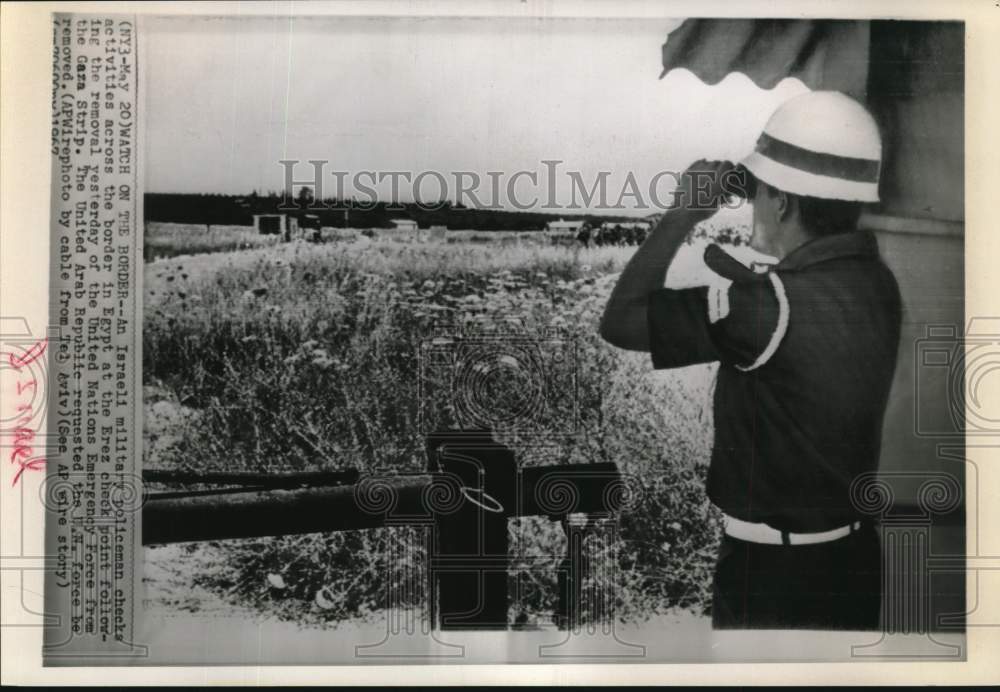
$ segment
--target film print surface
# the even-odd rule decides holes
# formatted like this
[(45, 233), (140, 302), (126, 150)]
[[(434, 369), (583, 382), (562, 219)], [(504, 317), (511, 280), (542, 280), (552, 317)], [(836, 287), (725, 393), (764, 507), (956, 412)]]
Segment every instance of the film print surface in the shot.
[[(46, 659), (53, 664), (169, 661), (171, 644), (153, 653), (135, 636), (145, 617), (137, 601), (139, 555), (206, 568), (190, 577), (233, 611), (252, 608), (323, 630), (369, 616), (378, 625), (328, 653), (338, 662), (477, 662), (499, 654), (474, 643), (476, 632), (501, 633), (517, 662), (701, 660), (717, 655), (707, 611), (722, 524), (704, 495), (717, 364), (697, 365), (659, 380), (649, 373), (648, 356), (613, 351), (597, 337), (597, 318), (628, 258), (654, 228), (663, 209), (531, 221), (531, 230), (464, 229), (483, 210), (449, 202), (432, 208), (350, 205), (337, 187), (351, 177), (324, 161), (281, 154), (272, 167), (285, 192), (146, 194), (138, 178), (138, 30), (135, 18), (73, 15), (54, 18), (52, 331), (13, 345), (3, 374), (17, 379), (20, 418), (3, 420), (20, 483), (45, 469), (48, 483), (35, 494), (47, 511), (49, 541), (43, 557), (18, 556), (50, 574), (45, 603)], [(878, 522), (884, 546), (881, 632), (852, 637), (808, 656), (962, 659), (966, 624), (993, 626), (976, 618), (995, 566), (988, 546), (960, 541), (964, 509), (977, 495), (961, 478), (978, 453), (960, 439), (965, 432), (988, 449), (996, 427), (976, 384), (992, 373), (993, 331), (944, 325), (960, 302), (960, 212), (919, 227), (942, 259), (925, 277), (913, 268), (919, 244), (893, 216), (868, 218), (902, 282), (911, 312), (890, 415), (888, 467), (853, 479), (853, 507)], [(172, 36), (189, 54), (164, 50), (163, 20), (156, 75), (169, 83), (165, 54), (179, 65), (238, 36), (256, 41), (235, 19), (218, 19), (216, 40), (191, 47), (191, 34)], [(720, 225), (694, 231), (678, 265), (697, 264), (708, 240), (743, 256), (749, 230)], [(696, 64), (700, 46), (680, 50), (699, 23), (718, 39), (710, 20), (689, 20), (671, 35), (675, 53)], [(261, 110), (252, 90), (230, 82), (234, 109), (252, 123)], [(209, 113), (217, 95), (203, 90), (208, 79), (170, 83)], [(925, 44), (949, 47), (954, 28), (922, 23), (913, 35)], [(899, 149), (921, 129), (903, 114), (892, 144)], [(145, 405), (150, 468), (139, 469), (141, 407)], [(890, 53), (897, 40), (861, 24), (854, 28)], [(978, 593), (954, 583), (974, 555)], [(685, 614), (672, 637), (661, 636), (667, 607)], [(561, 159), (540, 157), (541, 182), (559, 174)], [(928, 307), (939, 294), (950, 296), (944, 318)], [(371, 171), (395, 183), (407, 181), (407, 171)], [(444, 173), (408, 171), (411, 179), (453, 179)], [(715, 289), (712, 321), (729, 309)], [(185, 121), (163, 97), (147, 100)], [(149, 368), (139, 368), (143, 329)], [(241, 160), (243, 145), (234, 133), (233, 160)], [(656, 35), (652, 60), (658, 61), (664, 36)], [(949, 85), (938, 103), (957, 103)], [(42, 409), (48, 410), (48, 432), (38, 428)], [(311, 117), (323, 110), (318, 101), (303, 108)], [(459, 187), (474, 178), (454, 170)], [(139, 297), (142, 268), (151, 274)], [(802, 29), (826, 37), (818, 23)]]

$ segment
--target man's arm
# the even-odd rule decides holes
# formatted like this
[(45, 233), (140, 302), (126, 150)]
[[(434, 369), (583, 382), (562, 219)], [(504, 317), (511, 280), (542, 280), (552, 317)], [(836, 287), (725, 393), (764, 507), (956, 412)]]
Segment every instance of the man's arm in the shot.
[(605, 341), (624, 350), (650, 351), (647, 315), (649, 294), (663, 287), (668, 268), (678, 249), (695, 225), (713, 215), (722, 199), (721, 179), (725, 172), (733, 168), (730, 162), (710, 162), (702, 160), (693, 164), (682, 176), (672, 208), (666, 211), (658, 224), (626, 265), (610, 297), (601, 321), (599, 333)]
[(666, 211), (658, 224), (626, 265), (608, 301), (600, 325), (600, 335), (607, 342), (619, 348), (638, 351), (649, 351), (649, 339), (647, 321), (647, 306), (649, 294), (663, 286), (667, 270), (677, 251), (693, 227), (705, 217), (704, 213), (697, 214), (681, 207)]

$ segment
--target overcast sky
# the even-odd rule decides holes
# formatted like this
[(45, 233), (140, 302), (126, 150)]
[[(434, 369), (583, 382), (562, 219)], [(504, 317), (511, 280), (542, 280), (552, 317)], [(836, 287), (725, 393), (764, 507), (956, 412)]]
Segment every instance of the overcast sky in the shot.
[[(544, 177), (543, 159), (562, 160), (557, 172), (579, 171), (588, 186), (601, 170), (613, 171), (607, 189), (614, 202), (630, 170), (647, 196), (648, 182), (658, 171), (681, 169), (696, 158), (737, 158), (750, 150), (770, 112), (782, 101), (806, 89), (798, 80), (786, 80), (770, 91), (760, 90), (742, 75), (732, 75), (719, 85), (708, 87), (683, 70), (659, 79), (661, 46), (676, 21), (602, 20), (369, 19), (261, 17), (225, 18), (155, 18), (145, 28), (146, 182), (147, 191), (247, 193), (283, 187), (282, 159), (327, 159), (327, 170), (357, 171), (439, 171), (451, 180), (452, 172), (535, 171)], [(559, 181), (557, 200), (569, 203), (569, 179)], [(490, 186), (484, 181), (481, 197), (490, 204)], [(312, 172), (304, 163), (295, 170), (304, 178)], [(427, 196), (433, 196), (437, 182), (426, 181)], [(402, 185), (400, 196), (408, 201), (408, 186)], [(378, 190), (388, 194), (388, 179)]]

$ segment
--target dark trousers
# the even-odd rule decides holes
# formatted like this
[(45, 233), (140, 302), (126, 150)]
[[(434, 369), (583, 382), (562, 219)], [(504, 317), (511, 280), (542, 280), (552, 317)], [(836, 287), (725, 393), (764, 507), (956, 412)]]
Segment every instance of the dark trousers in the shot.
[(723, 537), (713, 583), (712, 626), (717, 629), (747, 628), (772, 629), (873, 630), (879, 627), (881, 596), (881, 554), (877, 529), (866, 524), (849, 536), (831, 542), (808, 545), (774, 545), (750, 543), (727, 536)]

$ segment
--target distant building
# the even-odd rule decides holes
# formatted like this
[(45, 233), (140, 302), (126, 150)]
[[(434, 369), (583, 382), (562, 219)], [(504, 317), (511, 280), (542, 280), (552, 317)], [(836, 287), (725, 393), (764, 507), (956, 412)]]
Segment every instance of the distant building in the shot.
[(256, 231), (261, 234), (285, 234), (289, 229), (289, 220), (287, 214), (253, 214), (253, 224)]
[(558, 221), (553, 221), (546, 224), (545, 232), (554, 235), (574, 235), (584, 226), (585, 221), (581, 220), (575, 221), (566, 221), (561, 219)]
[(601, 228), (604, 229), (618, 228), (626, 230), (649, 230), (652, 224), (648, 221), (638, 221), (634, 222), (606, 222), (602, 223)]
[(321, 221), (319, 215), (305, 214), (300, 217), (298, 225), (300, 229), (321, 229)]
[(414, 232), (418, 230), (418, 225), (416, 221), (409, 219), (392, 219), (391, 222), (396, 230), (410, 231)]
[(302, 239), (317, 243), (322, 241), (322, 226), (320, 216), (311, 214), (305, 214), (299, 218), (298, 225), (298, 237)]

